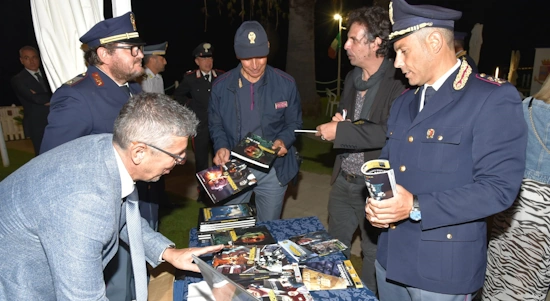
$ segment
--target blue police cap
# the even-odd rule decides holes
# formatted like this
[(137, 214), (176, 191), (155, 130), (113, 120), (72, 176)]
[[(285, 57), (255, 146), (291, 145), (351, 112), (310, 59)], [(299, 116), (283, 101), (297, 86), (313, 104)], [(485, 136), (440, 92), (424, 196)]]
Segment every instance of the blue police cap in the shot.
[(80, 39), (81, 42), (88, 45), (89, 48), (94, 48), (98, 46), (114, 42), (118, 42), (139, 45), (145, 45), (139, 37), (136, 27), (134, 13), (129, 12), (119, 17), (103, 20), (95, 25), (85, 34)]
[(266, 57), (269, 53), (269, 44), (266, 32), (265, 31), (261, 24), (256, 21), (246, 21), (241, 24), (236, 33), (234, 41), (234, 47), (237, 58), (246, 59), (256, 57)]
[(200, 43), (193, 51), (193, 57), (197, 58), (198, 57), (212, 57), (213, 55), (213, 48), (211, 44), (209, 43)]
[(452, 30), (454, 29), (454, 21), (459, 19), (463, 14), (459, 11), (432, 5), (410, 5), (403, 0), (391, 0), (389, 7), (389, 14), (392, 25), (392, 31), (389, 36), (390, 40), (394, 41), (402, 38), (424, 27), (440, 27)]
[(167, 48), (168, 44), (169, 43), (165, 42), (164, 43), (152, 45), (148, 45), (144, 46), (143, 53), (145, 55), (165, 55), (166, 53)]
[(455, 31), (454, 34), (454, 39), (457, 40), (465, 40), (466, 36), (467, 38), (468, 33), (464, 32), (459, 32)]

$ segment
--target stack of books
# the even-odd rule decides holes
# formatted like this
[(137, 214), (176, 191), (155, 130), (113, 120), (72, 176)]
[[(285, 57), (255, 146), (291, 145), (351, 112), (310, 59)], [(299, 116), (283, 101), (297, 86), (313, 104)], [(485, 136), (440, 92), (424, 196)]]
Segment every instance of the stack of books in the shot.
[(242, 228), (223, 230), (218, 231), (211, 234), (211, 244), (214, 245), (224, 244), (225, 245), (232, 245), (236, 246), (241, 245), (260, 245), (273, 244), (277, 243), (269, 231), (266, 226), (262, 225), (261, 226), (257, 226)]
[(198, 240), (211, 240), (211, 234), (216, 231), (239, 228), (251, 227), (256, 225), (256, 209), (248, 204), (238, 204), (234, 205), (228, 205), (215, 207), (199, 208)]

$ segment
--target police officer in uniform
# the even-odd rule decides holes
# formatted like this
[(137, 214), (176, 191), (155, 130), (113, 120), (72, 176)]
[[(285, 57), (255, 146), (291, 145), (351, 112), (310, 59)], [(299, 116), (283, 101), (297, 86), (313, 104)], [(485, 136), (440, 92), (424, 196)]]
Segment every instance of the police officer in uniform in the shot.
[(145, 66), (145, 73), (140, 83), (142, 87), (143, 91), (147, 92), (164, 94), (164, 84), (162, 75), (160, 73), (164, 71), (167, 63), (165, 57), (168, 44), (167, 41), (163, 43), (154, 45), (145, 45), (144, 50), (143, 66)]
[[(86, 73), (78, 76), (61, 86), (52, 96), (49, 116), (40, 151), (43, 153), (64, 143), (87, 135), (113, 132), (114, 122), (122, 107), (128, 100), (130, 96), (142, 92), (139, 84), (131, 81), (143, 75), (142, 59), (144, 42), (139, 38), (133, 13), (129, 12), (124, 15), (99, 22), (80, 38), (81, 43), (88, 44), (84, 56), (88, 66)], [(118, 252), (104, 269), (107, 299), (117, 301), (129, 301), (134, 299), (133, 277), (131, 261), (128, 246), (120, 241)]]
[[(193, 53), (198, 69), (189, 71), (185, 74), (181, 83), (176, 90), (174, 95), (176, 100), (181, 104), (189, 107), (197, 116), (200, 122), (197, 131), (197, 135), (192, 139), (195, 155), (196, 173), (209, 167), (209, 159), (212, 149), (208, 127), (208, 114), (207, 112), (212, 82), (224, 71), (213, 69), (213, 46), (209, 43), (201, 43), (194, 49)], [(200, 184), (198, 185), (199, 195), (198, 201), (204, 201), (208, 199)]]

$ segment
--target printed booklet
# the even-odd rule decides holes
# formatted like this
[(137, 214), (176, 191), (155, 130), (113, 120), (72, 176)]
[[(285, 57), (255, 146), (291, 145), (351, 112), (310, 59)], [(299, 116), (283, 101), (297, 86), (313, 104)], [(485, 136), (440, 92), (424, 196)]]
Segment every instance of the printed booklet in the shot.
[(225, 245), (260, 245), (275, 244), (276, 241), (271, 234), (265, 225), (260, 226), (232, 229), (221, 231), (215, 232), (211, 234), (212, 245), (224, 244)]
[(237, 204), (233, 205), (229, 205), (213, 207), (199, 208), (199, 217), (198, 232), (205, 232), (242, 227), (250, 227), (255, 225), (256, 221), (256, 215), (255, 208), (247, 204)]
[(277, 150), (272, 150), (273, 142), (251, 133), (249, 133), (232, 149), (231, 155), (241, 160), (245, 161), (253, 167), (259, 167), (265, 169), (269, 169), (277, 157)]
[(361, 170), (365, 177), (366, 186), (370, 196), (374, 199), (379, 201), (393, 197), (396, 193), (396, 184), (394, 172), (391, 168), (388, 160), (380, 159), (376, 159), (365, 162), (361, 168)]
[(339, 252), (347, 249), (347, 246), (345, 245), (337, 239), (333, 239), (326, 231), (316, 231), (308, 233), (291, 237), (290, 236), (289, 240), (302, 247), (320, 256), (324, 256), (335, 252)]
[(215, 204), (246, 189), (256, 184), (257, 180), (246, 164), (236, 159), (232, 159), (225, 164), (211, 167), (196, 173), (197, 178), (214, 204)]

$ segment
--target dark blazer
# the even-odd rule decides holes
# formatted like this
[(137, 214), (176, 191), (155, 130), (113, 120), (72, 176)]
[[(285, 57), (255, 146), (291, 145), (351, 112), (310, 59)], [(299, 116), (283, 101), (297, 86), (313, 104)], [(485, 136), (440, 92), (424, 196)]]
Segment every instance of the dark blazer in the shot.
[[(337, 127), (336, 136), (333, 147), (337, 149), (352, 150), (365, 150), (365, 161), (378, 158), (386, 140), (387, 121), (389, 116), (390, 108), (393, 102), (406, 88), (401, 72), (395, 69), (392, 61), (387, 69), (381, 82), (368, 116), (367, 122), (357, 125), (350, 122), (340, 122)], [(352, 76), (353, 70), (347, 74), (344, 84), (344, 90), (338, 108), (339, 113), (345, 108), (353, 120), (355, 106), (355, 100), (357, 91), (354, 86)], [(335, 181), (340, 172), (344, 154), (339, 154), (336, 157), (331, 180), (331, 185)]]
[[(40, 152), (43, 153), (64, 143), (85, 135), (104, 133), (112, 133), (115, 120), (124, 104), (128, 101), (129, 95), (111, 79), (95, 66), (89, 66), (87, 72), (64, 84), (55, 92), (51, 100), (50, 112)], [(136, 83), (130, 83), (129, 85), (132, 95), (141, 92), (141, 86)]]
[(198, 69), (186, 73), (183, 78), (181, 83), (175, 91), (174, 94), (175, 98), (180, 104), (188, 106), (196, 114), (200, 121), (200, 126), (208, 127), (208, 105), (213, 81), (220, 75), (223, 74), (223, 71), (213, 69), (211, 74), (212, 76), (211, 81), (205, 80), (200, 70)]
[(521, 100), (516, 89), (509, 83), (472, 73), (464, 61), (460, 68), (452, 74), (432, 97), (428, 106), (418, 113), (421, 94), (421, 88), (408, 91), (394, 101), (388, 122), (387, 142), (380, 157), (388, 159), (395, 172), (396, 182), (418, 197), (422, 219), (418, 222), (405, 219), (382, 231), (378, 241), (377, 261), (387, 270), (387, 279), (429, 291), (448, 294), (467, 294), (477, 291), (484, 283), (487, 253), (486, 217), (502, 211), (513, 204), (523, 178), (527, 138), (526, 124), (523, 115)]
[(38, 154), (45, 128), (47, 124), (47, 120), (49, 112), (49, 103), (52, 95), (44, 70), (40, 70), (45, 82), (45, 87), (42, 86), (34, 76), (29, 73), (25, 68), (12, 78), (11, 83), (12, 87), (24, 110), (23, 123), (26, 136), (30, 137), (35, 150), (35, 154)]

